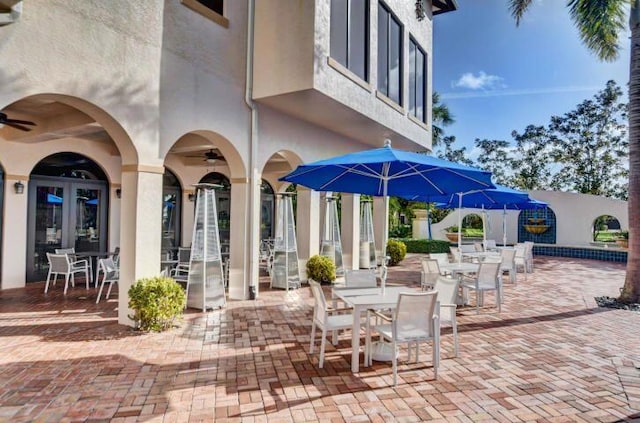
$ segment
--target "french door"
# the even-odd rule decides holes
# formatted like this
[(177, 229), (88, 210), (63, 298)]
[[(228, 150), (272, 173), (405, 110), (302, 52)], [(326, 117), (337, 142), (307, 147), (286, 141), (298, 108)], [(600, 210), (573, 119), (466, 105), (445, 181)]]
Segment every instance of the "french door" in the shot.
[(76, 252), (91, 251), (105, 251), (107, 244), (107, 199), (108, 187), (105, 181), (90, 181), (67, 178), (32, 176), (29, 185), (27, 247), (27, 282), (45, 280), (48, 270), (47, 252), (54, 253), (56, 248), (75, 248)]

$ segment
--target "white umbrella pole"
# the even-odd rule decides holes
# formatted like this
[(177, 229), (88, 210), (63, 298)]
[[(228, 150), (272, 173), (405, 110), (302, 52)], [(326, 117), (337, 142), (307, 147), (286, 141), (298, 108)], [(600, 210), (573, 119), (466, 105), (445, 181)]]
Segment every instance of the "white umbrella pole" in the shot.
[(461, 263), (462, 251), (461, 253), (462, 237), (462, 219), (461, 215), (462, 201), (462, 193), (458, 193), (458, 247), (458, 263)]
[(385, 163), (383, 166), (383, 195), (385, 211), (386, 215), (383, 223), (382, 246), (382, 258), (381, 281), (381, 292), (384, 296), (386, 287), (387, 269), (386, 258), (387, 254), (386, 252), (388, 233), (389, 205), (389, 199), (387, 194), (388, 190), (388, 178), (389, 164)]
[(486, 215), (484, 207), (484, 204), (482, 204), (482, 215), (483, 235), (483, 249), (486, 245), (487, 238), (486, 235), (487, 230), (486, 219)]
[(506, 229), (506, 206), (505, 204), (503, 211), (503, 247), (506, 247), (507, 238)]

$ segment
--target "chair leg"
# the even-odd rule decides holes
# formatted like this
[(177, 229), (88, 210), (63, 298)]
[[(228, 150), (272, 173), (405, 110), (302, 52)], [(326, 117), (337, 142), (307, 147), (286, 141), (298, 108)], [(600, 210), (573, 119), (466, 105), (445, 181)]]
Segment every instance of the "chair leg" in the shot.
[(323, 327), (322, 333), (322, 337), (320, 350), (319, 367), (319, 368), (323, 368), (324, 357), (325, 353), (326, 339), (327, 334), (326, 333), (326, 329)]
[(97, 297), (96, 302), (96, 304), (98, 304), (104, 287), (104, 278), (102, 282), (100, 285), (100, 286)]
[(459, 352), (459, 344), (458, 337), (457, 324), (455, 316), (453, 316), (452, 321), (452, 330), (454, 345), (454, 357), (458, 358)]
[(397, 387), (397, 355), (395, 354), (396, 348), (396, 342), (394, 338), (392, 341), (392, 363), (393, 381), (393, 385)]
[(49, 270), (46, 281), (44, 293), (46, 294), (48, 291), (50, 280), (50, 279), (52, 275), (51, 271)]
[(440, 328), (438, 327), (434, 329), (433, 346), (433, 360), (434, 374), (434, 378), (437, 379), (438, 377), (438, 370), (440, 358)]
[(316, 328), (315, 322), (312, 322), (312, 329), (310, 338), (310, 349), (309, 351), (311, 355), (313, 352), (315, 340), (315, 336)]
[(88, 291), (90, 282), (89, 275), (90, 273), (85, 269), (85, 276), (86, 288)]
[(68, 273), (65, 276), (65, 286), (63, 294), (66, 295), (67, 293), (69, 282), (70, 277), (73, 282), (73, 276)]
[(109, 298), (111, 291), (112, 288), (115, 281), (111, 280), (113, 281), (110, 281), (108, 290), (106, 295), (106, 299), (110, 299)]
[(364, 366), (370, 366), (370, 356), (371, 352), (370, 350), (371, 346), (370, 317), (370, 313), (371, 312), (367, 311), (366, 322), (365, 340), (364, 361)]

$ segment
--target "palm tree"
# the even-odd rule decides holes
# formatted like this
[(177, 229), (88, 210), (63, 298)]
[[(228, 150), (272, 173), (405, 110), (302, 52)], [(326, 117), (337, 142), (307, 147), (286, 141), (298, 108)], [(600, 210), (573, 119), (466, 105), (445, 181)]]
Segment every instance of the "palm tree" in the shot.
[[(628, 204), (629, 226), (629, 245), (627, 267), (625, 282), (619, 300), (626, 302), (640, 302), (640, 218), (640, 147), (640, 0), (568, 0), (567, 5), (571, 17), (580, 34), (583, 43), (602, 60), (613, 61), (618, 57), (620, 46), (620, 34), (624, 35), (626, 13), (630, 7), (631, 53), (629, 93), (629, 171)], [(509, 8), (518, 25), (531, 4), (532, 0), (509, 0)]]
[(437, 92), (433, 92), (432, 99), (432, 148), (438, 145), (442, 139), (444, 132), (444, 127), (454, 123), (455, 119), (449, 110), (446, 104), (440, 102), (440, 97)]

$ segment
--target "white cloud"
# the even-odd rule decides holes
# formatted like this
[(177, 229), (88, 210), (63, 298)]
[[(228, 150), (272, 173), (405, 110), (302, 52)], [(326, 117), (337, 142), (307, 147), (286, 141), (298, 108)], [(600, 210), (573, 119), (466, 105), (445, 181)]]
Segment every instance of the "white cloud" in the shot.
[(440, 97), (444, 100), (451, 99), (461, 99), (487, 97), (516, 96), (538, 95), (545, 94), (567, 93), (576, 92), (595, 92), (602, 88), (598, 86), (563, 86), (561, 87), (539, 88), (504, 90), (497, 90), (497, 89), (480, 92), (466, 92), (458, 93), (454, 92), (448, 93), (441, 93)]
[(496, 75), (491, 75), (487, 74), (483, 71), (481, 71), (476, 75), (470, 72), (464, 73), (458, 80), (453, 82), (453, 87), (467, 88), (473, 90), (483, 90), (490, 89), (503, 88), (507, 87), (503, 83), (503, 78)]

